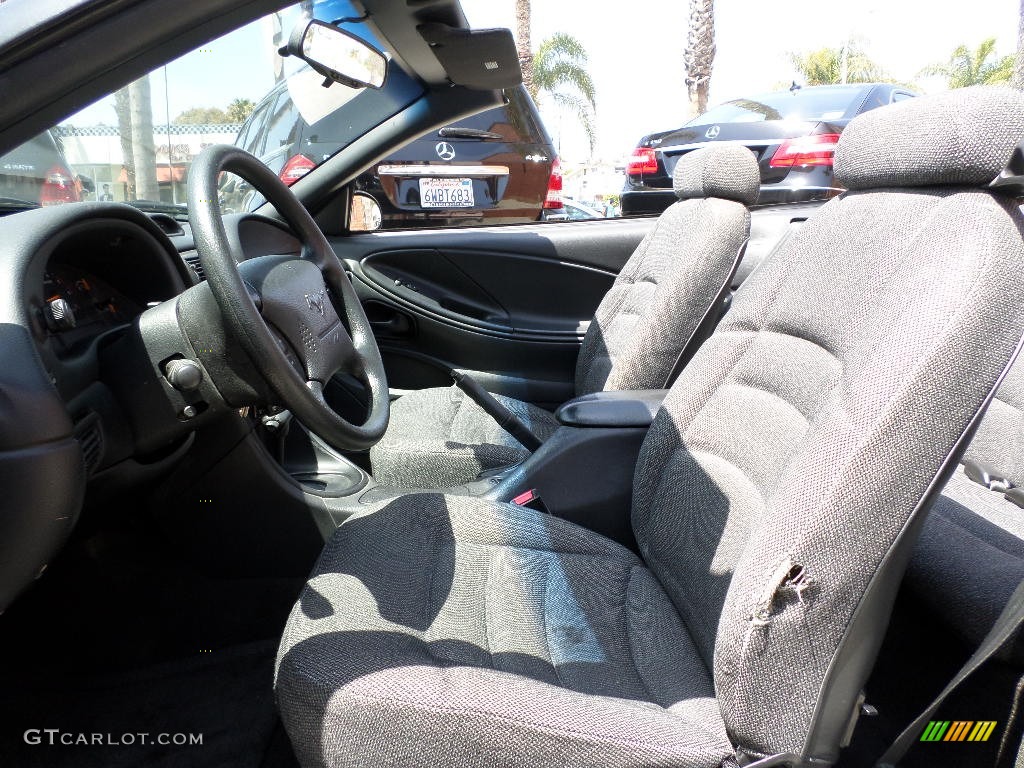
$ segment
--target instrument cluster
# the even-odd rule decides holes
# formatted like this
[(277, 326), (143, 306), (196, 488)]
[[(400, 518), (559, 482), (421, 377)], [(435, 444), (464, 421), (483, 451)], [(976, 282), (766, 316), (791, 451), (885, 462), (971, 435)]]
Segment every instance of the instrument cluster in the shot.
[(73, 265), (50, 263), (44, 275), (44, 299), (43, 318), (59, 353), (71, 354), (79, 347), (105, 331), (128, 323), (144, 311), (145, 307), (138, 301), (129, 297), (102, 279)]

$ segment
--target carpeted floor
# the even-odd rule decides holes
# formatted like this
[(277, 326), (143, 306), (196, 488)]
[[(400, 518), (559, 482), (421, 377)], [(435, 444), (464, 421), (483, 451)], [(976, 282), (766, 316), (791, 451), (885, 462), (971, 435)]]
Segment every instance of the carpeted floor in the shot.
[[(0, 708), (0, 765), (30, 768), (92, 768), (236, 766), (240, 768), (261, 768), (278, 723), (271, 688), (276, 641), (261, 641), (136, 670), (81, 677), (18, 676), (17, 680), (6, 679), (4, 696)], [(102, 734), (103, 744), (93, 744), (94, 734)], [(48, 734), (42, 729), (59, 729), (60, 734)], [(162, 733), (170, 743), (159, 744)], [(173, 744), (174, 739), (184, 739), (184, 744)], [(202, 743), (188, 743), (197, 737)]]
[[(5, 768), (169, 768), (175, 766), (194, 768), (293, 768), (297, 765), (273, 702), (273, 660), (282, 627), (302, 580), (285, 578), (224, 578), (209, 576), (170, 553), (151, 534), (121, 530), (73, 542), (38, 583), (0, 618), (0, 767)], [(174, 744), (175, 734), (185, 734), (185, 744)], [(159, 744), (160, 734), (169, 734), (170, 744)], [(190, 733), (201, 737), (201, 744), (188, 742)], [(103, 743), (91, 743), (99, 733)]]
[[(842, 754), (836, 768), (859, 768), (873, 765), (898, 734), (923, 711), (975, 649), (957, 637), (947, 627), (904, 592), (897, 601), (890, 626), (873, 672), (866, 686), (866, 701), (878, 709), (877, 717), (859, 717), (852, 744)], [(1010, 712), (1022, 670), (997, 660), (987, 664), (946, 701), (934, 717), (938, 720), (993, 720), (998, 723), (993, 737), (985, 743), (915, 743), (901, 763), (901, 768), (1009, 768), (1013, 763), (1021, 723), (1011, 721)]]

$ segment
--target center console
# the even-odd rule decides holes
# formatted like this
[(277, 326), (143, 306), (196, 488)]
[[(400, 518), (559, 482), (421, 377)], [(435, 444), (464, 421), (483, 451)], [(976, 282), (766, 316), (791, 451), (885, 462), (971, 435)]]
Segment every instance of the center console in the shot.
[[(646, 390), (642, 391), (602, 392), (579, 397), (562, 405), (555, 414), (561, 427), (522, 463), (488, 472), (470, 484), (435, 492), (484, 498), (501, 502), (517, 501), (584, 526), (630, 546), (635, 546), (630, 523), (633, 479), (639, 449), (668, 390)], [(338, 524), (355, 514), (417, 490), (377, 485), (364, 469), (336, 453), (292, 420), (279, 461), (308, 494), (318, 496)]]

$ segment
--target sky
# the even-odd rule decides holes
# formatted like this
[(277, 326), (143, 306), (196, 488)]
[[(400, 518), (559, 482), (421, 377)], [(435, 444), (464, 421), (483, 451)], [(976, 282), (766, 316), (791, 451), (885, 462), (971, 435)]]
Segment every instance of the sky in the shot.
[[(943, 62), (961, 42), (974, 46), (987, 37), (997, 37), (997, 53), (1006, 54), (1015, 51), (1019, 0), (974, 0), (968, 4), (946, 0), (854, 0), (844, 3), (803, 0), (715, 0), (717, 51), (711, 85), (710, 104), (774, 89), (796, 77), (787, 54), (840, 44), (851, 37), (893, 78), (904, 82), (917, 81), (925, 92), (942, 88), (941, 79), (919, 80), (918, 73), (927, 65)], [(558, 31), (578, 37), (590, 55), (590, 72), (597, 86), (597, 158), (614, 161), (628, 154), (643, 134), (679, 127), (688, 115), (683, 65), (688, 13), (688, 0), (533, 0), (533, 47)], [(251, 50), (267, 47), (267, 24), (259, 22), (214, 43), (217, 64), (196, 53), (168, 66), (170, 116), (196, 106), (226, 107), (224, 93), (257, 101), (272, 87), (270, 64), (252, 67)], [(584, 134), (570, 115), (563, 115), (543, 98), (539, 108), (564, 160), (581, 162), (588, 155)], [(461, 0), (470, 22), (475, 27), (514, 27), (514, 0)], [(167, 111), (162, 69), (151, 78), (155, 123), (162, 123)], [(73, 120), (80, 124), (117, 122), (111, 105), (89, 108)]]
[[(225, 94), (231, 94), (231, 98), (246, 98), (257, 104), (274, 84), (270, 55), (268, 51), (266, 66), (253, 67), (251, 59), (251, 50), (269, 49), (266, 43), (270, 33), (266, 27), (267, 21), (258, 21), (219, 39), (151, 73), (150, 82), (154, 124), (163, 124), (169, 111), (171, 119), (188, 109), (195, 107), (215, 107), (223, 109), (231, 99), (225, 100)], [(88, 107), (66, 121), (76, 125), (118, 124), (112, 100), (108, 98)]]
[[(997, 37), (997, 52), (1008, 55), (1016, 49), (1019, 0), (974, 0), (968, 3), (945, 0), (853, 0), (847, 3), (800, 0), (715, 0), (717, 53), (711, 83), (710, 104), (771, 90), (795, 77), (786, 53), (839, 45), (849, 35), (894, 79), (914, 82), (923, 67), (947, 60), (951, 52), (962, 43), (974, 46), (987, 37)], [(532, 45), (559, 31), (578, 37), (590, 55), (590, 68), (597, 90), (597, 156), (611, 160), (629, 152), (643, 134), (677, 127), (686, 121), (687, 109), (683, 64), (688, 18), (688, 0), (631, 0), (532, 0)], [(470, 23), (477, 27), (502, 26), (515, 29), (514, 0), (461, 0)], [(568, 160), (582, 160), (586, 152), (582, 133), (571, 120), (542, 102), (541, 112), (556, 143), (561, 132), (561, 155)], [(942, 82), (933, 80), (919, 81), (925, 91), (941, 90)]]

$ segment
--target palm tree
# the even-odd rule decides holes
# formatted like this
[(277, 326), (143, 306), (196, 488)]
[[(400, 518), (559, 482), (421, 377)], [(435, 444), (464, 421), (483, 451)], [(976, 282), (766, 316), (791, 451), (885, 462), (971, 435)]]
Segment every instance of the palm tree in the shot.
[(976, 49), (971, 50), (965, 45), (961, 45), (954, 50), (947, 63), (933, 65), (921, 71), (921, 75), (937, 75), (945, 77), (949, 88), (960, 88), (978, 85), (1006, 83), (1010, 81), (1014, 68), (1014, 55), (1000, 56), (995, 55), (995, 37), (984, 40)]
[(160, 200), (156, 165), (149, 77), (146, 75), (127, 86), (131, 119), (131, 129), (132, 149), (135, 178), (136, 194), (139, 199), (150, 200)]
[(596, 141), (594, 122), (594, 112), (596, 108), (596, 90), (592, 79), (587, 69), (588, 55), (582, 44), (575, 38), (565, 33), (558, 33), (542, 42), (532, 61), (532, 82), (527, 87), (535, 101), (539, 101), (540, 95), (545, 94), (558, 106), (571, 112), (577, 117), (587, 136), (591, 152)]
[[(822, 48), (817, 50), (803, 53), (790, 53), (789, 57), (793, 66), (802, 77), (806, 85), (821, 85), (838, 84), (843, 82), (843, 48)], [(846, 62), (846, 75), (845, 82), (853, 83), (864, 82), (875, 82), (886, 79), (884, 73), (856, 44), (847, 44), (845, 52)]]
[(516, 14), (516, 37), (517, 53), (523, 77), (523, 83), (532, 94), (534, 90), (533, 57), (531, 35), (531, 0), (516, 0), (515, 10)]
[(1024, 0), (1021, 0), (1020, 5), (1018, 29), (1018, 44), (1015, 61), (1013, 78), (1011, 84), (1018, 89), (1024, 90)]
[(684, 54), (685, 77), (691, 118), (706, 111), (714, 59), (716, 52), (714, 36), (714, 0), (690, 0), (690, 14), (687, 44)]
[(137, 198), (136, 192), (135, 171), (132, 143), (132, 127), (130, 99), (128, 85), (115, 92), (115, 111), (117, 116), (119, 133), (126, 179), (126, 187), (125, 191), (126, 199), (132, 200)]

